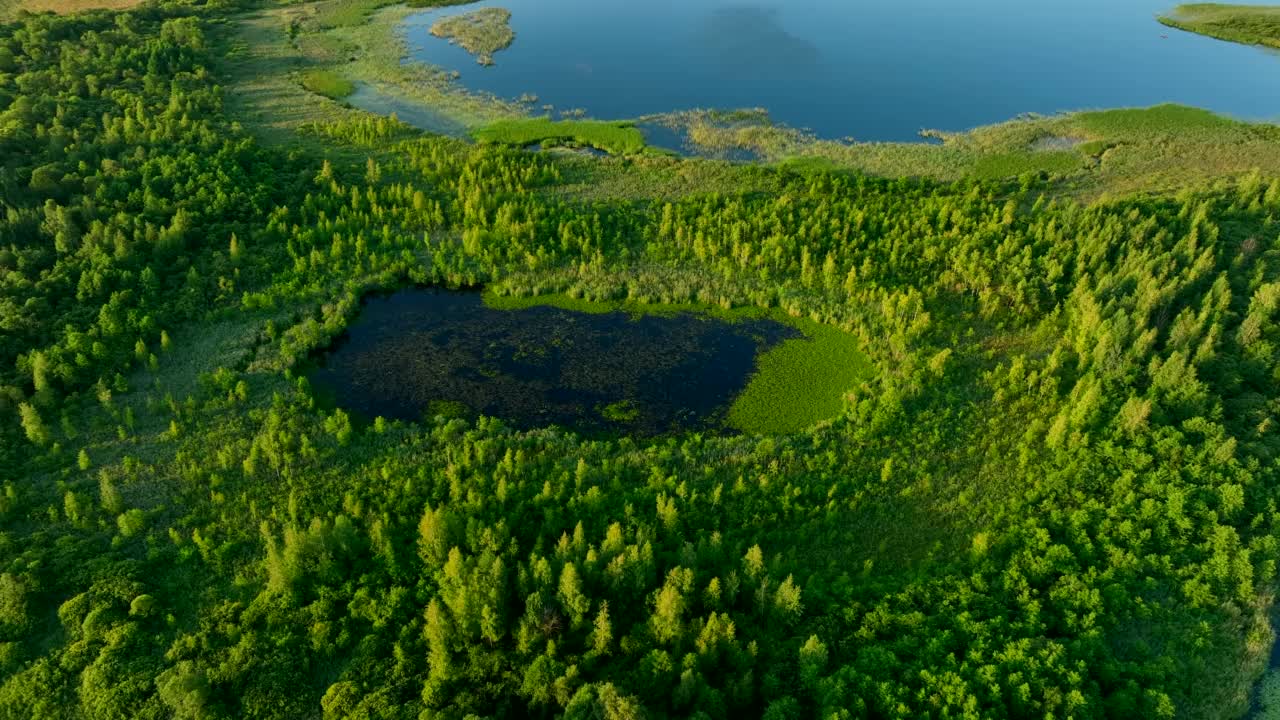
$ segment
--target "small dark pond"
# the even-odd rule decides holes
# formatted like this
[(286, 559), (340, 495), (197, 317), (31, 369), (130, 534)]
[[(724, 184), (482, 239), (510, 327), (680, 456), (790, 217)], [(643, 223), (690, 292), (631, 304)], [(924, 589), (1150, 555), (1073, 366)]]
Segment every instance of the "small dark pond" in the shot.
[(588, 434), (659, 435), (672, 432), (717, 430), (729, 406), (751, 377), (758, 353), (783, 340), (802, 336), (798, 330), (772, 320), (725, 321), (694, 313), (634, 316), (623, 312), (586, 313), (545, 306), (502, 311), (486, 306), (479, 292), (414, 289), (367, 298), (359, 316), (321, 359), (310, 380), (339, 406), (367, 418), (417, 420), (439, 414), (491, 415), (520, 428), (557, 425)]

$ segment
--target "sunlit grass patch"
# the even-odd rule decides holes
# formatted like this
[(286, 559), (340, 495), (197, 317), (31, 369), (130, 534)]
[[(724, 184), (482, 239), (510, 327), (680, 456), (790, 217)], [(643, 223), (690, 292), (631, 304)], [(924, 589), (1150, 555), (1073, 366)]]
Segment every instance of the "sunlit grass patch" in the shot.
[(1053, 174), (1062, 174), (1082, 169), (1085, 165), (1085, 157), (1082, 153), (1071, 150), (1061, 151), (1017, 151), (979, 156), (974, 163), (972, 173), (973, 177), (996, 179), (1012, 177), (1031, 172), (1045, 172)]
[(483, 143), (495, 143), (524, 146), (536, 143), (555, 142), (570, 142), (589, 146), (617, 155), (636, 154), (645, 150), (646, 145), (643, 134), (632, 123), (589, 120), (566, 120), (554, 121), (549, 118), (537, 118), (504, 120), (498, 121), (481, 128), (474, 133), (477, 140)]
[(312, 92), (337, 100), (347, 97), (355, 91), (355, 87), (352, 82), (330, 70), (318, 70), (307, 70), (302, 76), (301, 80), (303, 87)]
[(801, 431), (817, 423), (841, 415), (845, 406), (845, 395), (861, 381), (870, 376), (872, 369), (855, 336), (834, 327), (803, 319), (789, 319), (806, 337), (787, 340), (759, 356), (757, 372), (729, 410), (728, 425), (745, 432), (765, 434), (781, 434)]
[(1215, 133), (1261, 127), (1220, 115), (1204, 109), (1172, 104), (1165, 104), (1146, 108), (1127, 108), (1099, 111), (1082, 112), (1069, 116), (1070, 123), (1093, 135), (1114, 139), (1142, 139), (1157, 135), (1177, 134), (1181, 135)]

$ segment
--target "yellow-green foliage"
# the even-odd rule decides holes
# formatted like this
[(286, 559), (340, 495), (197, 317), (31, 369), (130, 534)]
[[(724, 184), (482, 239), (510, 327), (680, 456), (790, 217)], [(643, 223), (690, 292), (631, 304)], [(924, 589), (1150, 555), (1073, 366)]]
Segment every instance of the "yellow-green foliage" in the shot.
[(1159, 18), (1161, 22), (1169, 26), (1223, 40), (1241, 43), (1280, 47), (1280, 6), (1250, 5), (1210, 3), (1181, 4), (1170, 14)]
[(504, 120), (489, 124), (473, 133), (481, 143), (496, 143), (523, 146), (535, 143), (556, 142), (568, 142), (592, 147), (614, 154), (622, 155), (642, 152), (646, 146), (643, 134), (632, 123), (589, 120), (567, 120), (553, 121), (547, 117), (525, 119)]
[(434, 36), (448, 39), (466, 50), (477, 58), (477, 62), (483, 65), (492, 65), (494, 54), (510, 46), (515, 36), (509, 25), (511, 14), (508, 10), (500, 8), (484, 8), (475, 11), (438, 19), (429, 30)]

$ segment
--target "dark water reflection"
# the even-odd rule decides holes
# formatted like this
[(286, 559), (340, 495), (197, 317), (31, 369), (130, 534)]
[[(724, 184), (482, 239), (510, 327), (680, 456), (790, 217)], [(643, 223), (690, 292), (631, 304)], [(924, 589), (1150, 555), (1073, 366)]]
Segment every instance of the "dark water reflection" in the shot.
[(749, 380), (759, 351), (800, 333), (787, 325), (767, 320), (722, 321), (691, 313), (636, 317), (620, 312), (593, 314), (548, 307), (496, 311), (484, 305), (480, 293), (416, 289), (368, 298), (360, 315), (312, 374), (311, 381), (338, 405), (366, 417), (414, 420), (441, 413), (485, 414), (523, 428), (558, 425), (590, 434), (619, 432), (649, 436), (688, 430), (718, 429), (729, 405)]

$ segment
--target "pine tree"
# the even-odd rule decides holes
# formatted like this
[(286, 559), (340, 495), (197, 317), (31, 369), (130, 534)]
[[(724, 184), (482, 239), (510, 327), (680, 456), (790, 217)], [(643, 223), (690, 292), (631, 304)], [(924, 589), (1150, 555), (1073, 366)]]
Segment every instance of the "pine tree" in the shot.
[(428, 505), (420, 520), (418, 527), (418, 550), (419, 556), (428, 569), (432, 569), (440, 567), (447, 557), (452, 546), (450, 526), (453, 520), (444, 506), (434, 510)]
[(613, 638), (612, 625), (609, 614), (607, 601), (601, 603), (601, 607), (596, 617), (590, 639), (592, 651), (598, 655), (607, 655)]
[(19, 405), (21, 425), (29, 441), (38, 446), (44, 446), (50, 443), (51, 437), (38, 411), (32, 404), (24, 402)]
[(590, 607), (590, 601), (582, 592), (581, 582), (575, 565), (571, 562), (565, 565), (560, 575), (558, 597), (569, 616), (571, 627), (578, 628), (583, 624)]

